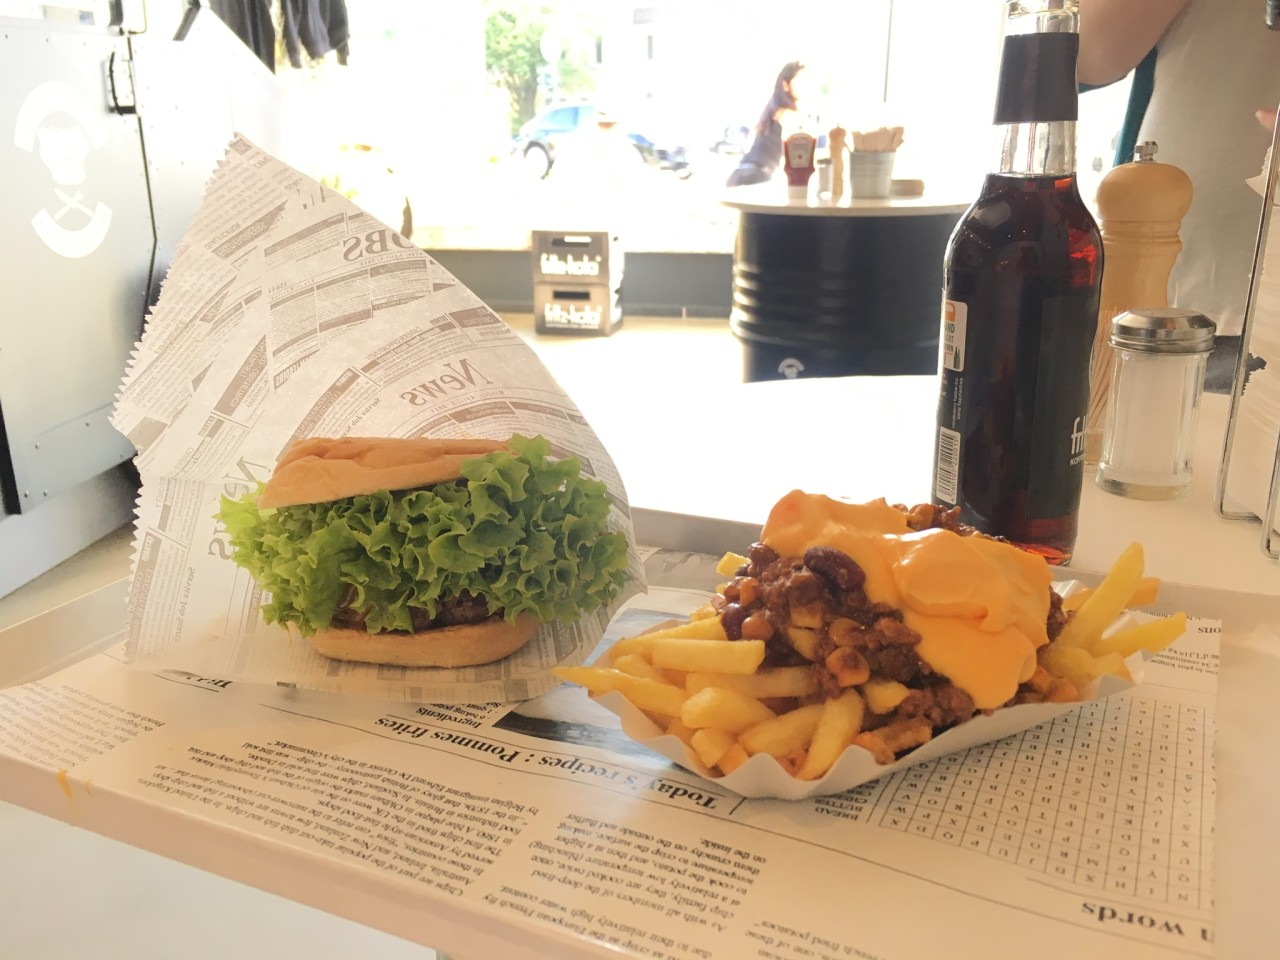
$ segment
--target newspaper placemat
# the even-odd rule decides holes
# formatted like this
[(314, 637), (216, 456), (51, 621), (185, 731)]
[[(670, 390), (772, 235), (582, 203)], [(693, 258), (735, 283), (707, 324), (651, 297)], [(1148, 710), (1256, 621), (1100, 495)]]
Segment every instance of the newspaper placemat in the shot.
[[(1264, 622), (1274, 641), (1275, 599), (1170, 584), (1161, 609), (1187, 609), (1194, 621), (1187, 634), (1149, 663), (1145, 682), (1009, 736), (897, 769), (845, 793), (794, 800), (748, 798), (672, 764), (625, 735), (615, 715), (569, 685), (521, 704), (417, 705), (279, 689), (172, 671), (125, 670), (110, 651), (28, 685), (0, 691), (0, 797), (88, 829), (361, 921), (459, 956), (507, 956), (518, 942), (526, 953), (567, 958), (899, 958), (943, 955), (960, 960), (1024, 957), (1031, 942), (1045, 958), (1212, 957), (1223, 943), (1265, 937), (1269, 922), (1246, 904), (1215, 911), (1215, 876), (1233, 876), (1224, 892), (1267, 888), (1243, 885), (1246, 865), (1275, 862), (1276, 841), (1251, 816), (1228, 836), (1218, 812), (1215, 764), (1255, 774), (1276, 733), (1273, 714), (1255, 709), (1250, 723), (1228, 725), (1235, 747), (1215, 753), (1219, 650)], [(657, 553), (646, 561), (650, 593), (631, 600), (602, 640), (606, 644), (703, 604), (716, 557)], [(1222, 694), (1238, 701), (1264, 702), (1276, 644), (1261, 642), (1255, 660), (1223, 659)], [(928, 904), (903, 923), (903, 904)], [(1229, 914), (1235, 929), (1218, 936)]]

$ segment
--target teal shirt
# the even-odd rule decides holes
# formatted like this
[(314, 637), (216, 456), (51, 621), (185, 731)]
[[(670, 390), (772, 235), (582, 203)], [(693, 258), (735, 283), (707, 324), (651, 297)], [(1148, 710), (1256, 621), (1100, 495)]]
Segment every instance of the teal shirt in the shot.
[[(1133, 161), (1139, 133), (1153, 91), (1157, 49), (1153, 48), (1134, 69), (1127, 106), (1117, 140), (1113, 165), (1118, 166)], [(1086, 92), (1106, 85), (1090, 85), (1080, 84), (1080, 92)]]

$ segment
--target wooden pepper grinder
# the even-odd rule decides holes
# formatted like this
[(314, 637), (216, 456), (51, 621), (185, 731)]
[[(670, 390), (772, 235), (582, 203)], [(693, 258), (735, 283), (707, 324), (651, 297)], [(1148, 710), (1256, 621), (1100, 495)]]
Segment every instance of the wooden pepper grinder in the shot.
[(839, 200), (843, 194), (845, 177), (846, 144), (847, 130), (838, 126), (831, 129), (828, 134), (829, 150), (831, 166), (831, 185), (830, 198), (833, 203)]
[(1092, 464), (1100, 460), (1114, 360), (1109, 341), (1112, 318), (1125, 310), (1167, 307), (1169, 277), (1182, 245), (1178, 235), (1181, 221), (1191, 205), (1193, 189), (1190, 179), (1181, 168), (1154, 160), (1158, 144), (1144, 140), (1135, 150), (1135, 161), (1113, 168), (1102, 180), (1096, 193), (1104, 255), (1104, 266), (1097, 328), (1091, 362), (1091, 398), (1086, 428), (1085, 461)]

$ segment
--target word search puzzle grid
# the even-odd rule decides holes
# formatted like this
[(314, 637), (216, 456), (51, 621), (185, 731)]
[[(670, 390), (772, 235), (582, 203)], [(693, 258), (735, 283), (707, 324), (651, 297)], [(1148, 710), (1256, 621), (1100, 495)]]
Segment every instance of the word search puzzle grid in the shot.
[(1212, 837), (1214, 817), (1213, 709), (1127, 695), (1089, 704), (1020, 734), (910, 768), (882, 783), (868, 784), (844, 796), (844, 806), (857, 809), (857, 819), (968, 849), (1068, 883), (1183, 907), (1212, 909)]

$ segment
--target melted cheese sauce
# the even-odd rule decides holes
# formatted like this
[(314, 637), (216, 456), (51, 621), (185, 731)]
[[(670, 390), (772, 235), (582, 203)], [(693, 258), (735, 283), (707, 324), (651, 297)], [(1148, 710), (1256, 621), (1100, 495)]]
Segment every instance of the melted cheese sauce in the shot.
[(1045, 560), (1009, 544), (977, 537), (963, 537), (946, 530), (909, 531), (905, 515), (882, 500), (853, 504), (794, 490), (773, 507), (760, 538), (782, 556), (801, 556), (809, 546), (835, 547), (853, 558), (866, 573), (865, 590), (869, 599), (902, 609), (905, 623), (922, 635), (916, 653), (934, 670), (967, 692), (979, 709), (994, 709), (1008, 700), (1036, 668), (1036, 650), (1045, 643), (1051, 573)]

